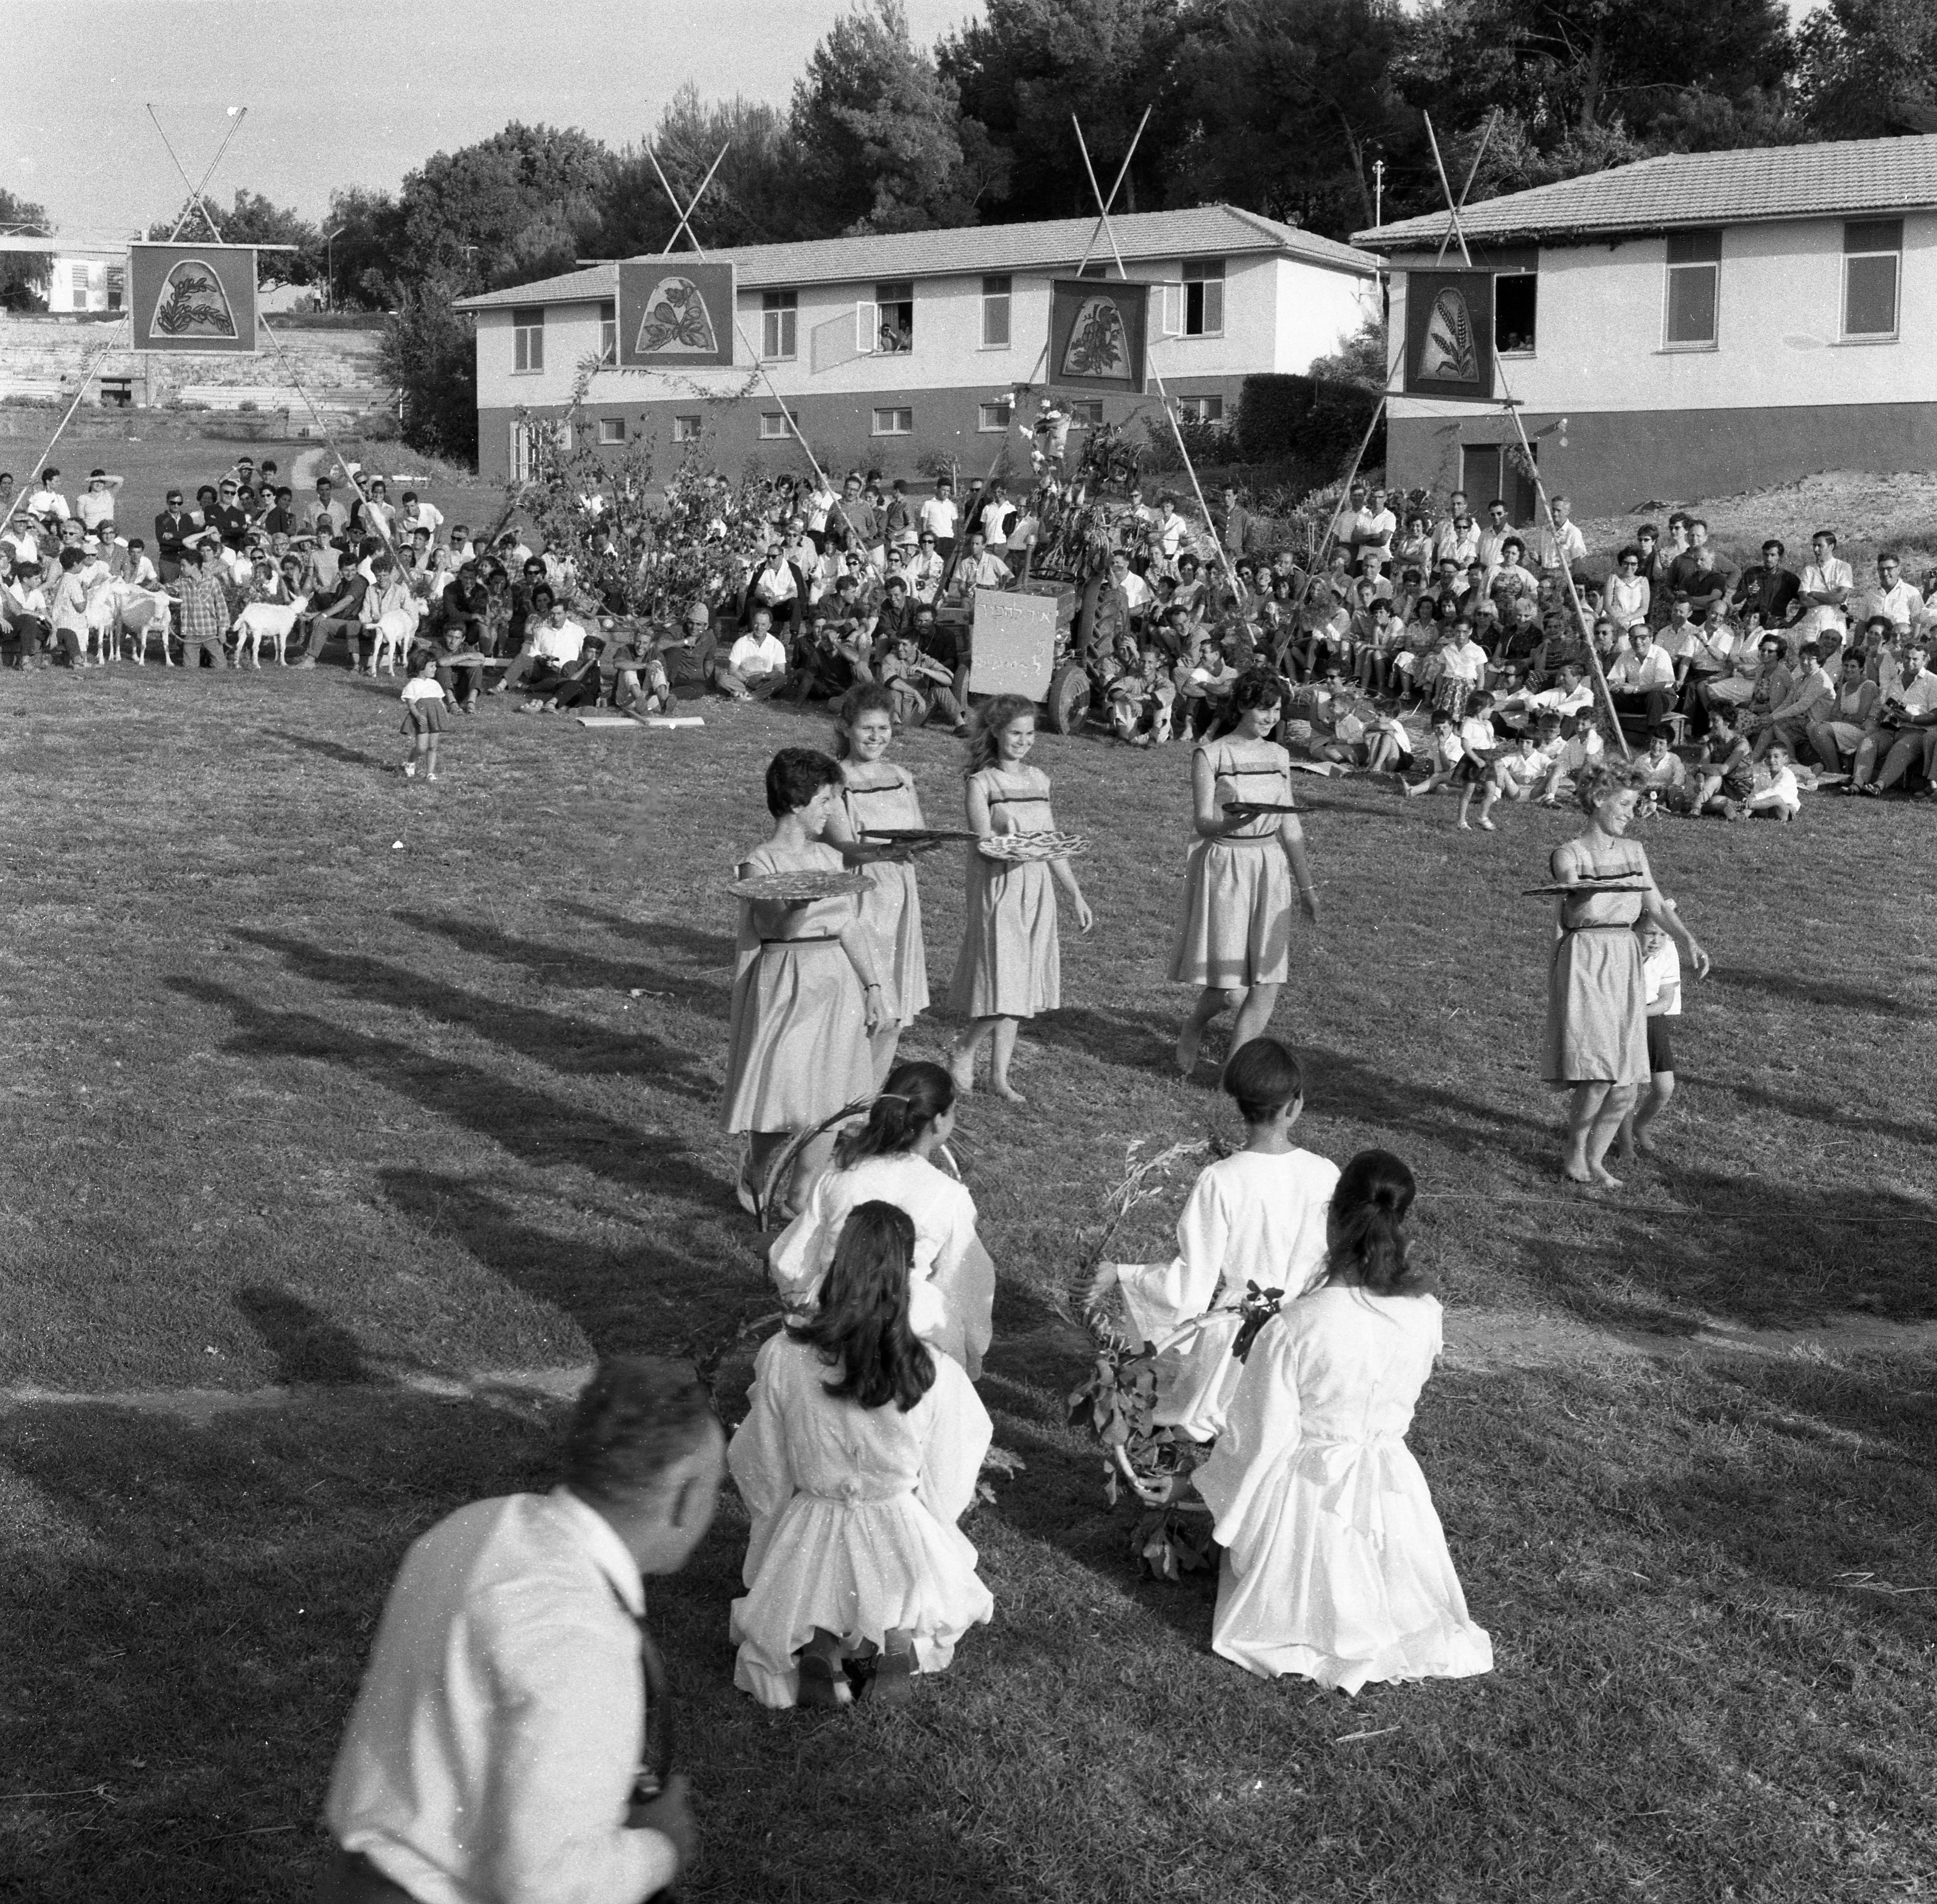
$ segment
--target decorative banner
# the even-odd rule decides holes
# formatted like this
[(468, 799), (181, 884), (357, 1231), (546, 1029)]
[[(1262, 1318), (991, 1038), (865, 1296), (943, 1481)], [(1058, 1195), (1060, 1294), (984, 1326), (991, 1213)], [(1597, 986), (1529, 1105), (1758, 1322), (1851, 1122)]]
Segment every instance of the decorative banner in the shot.
[(619, 265), (618, 360), (620, 365), (669, 369), (731, 365), (735, 353), (735, 271), (732, 263), (702, 262), (681, 253), (654, 259), (623, 262)]
[(1404, 388), (1409, 393), (1490, 401), (1493, 396), (1493, 277), (1485, 271), (1411, 270), (1406, 273), (1406, 339)]
[(1146, 353), (1150, 285), (1081, 279), (1054, 280), (1051, 307), (1048, 381), (1052, 386), (1109, 389), (1141, 395), (1146, 388)]
[(1053, 669), (1058, 621), (1057, 598), (980, 589), (975, 591), (969, 691), (975, 694), (1015, 693), (1032, 701), (1041, 701), (1048, 693)]
[(130, 244), (127, 280), (134, 349), (139, 351), (250, 353), (257, 351), (256, 249), (254, 246), (135, 242)]

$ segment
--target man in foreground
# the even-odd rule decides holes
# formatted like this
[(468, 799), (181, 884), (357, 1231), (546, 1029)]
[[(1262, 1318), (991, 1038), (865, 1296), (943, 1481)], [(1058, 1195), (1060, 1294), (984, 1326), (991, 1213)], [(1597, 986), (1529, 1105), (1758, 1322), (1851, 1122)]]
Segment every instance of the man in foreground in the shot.
[(338, 1847), (319, 1893), (324, 1904), (635, 1904), (671, 1886), (698, 1849), (684, 1779), (676, 1775), (650, 1796), (635, 1792), (649, 1716), (643, 1672), (657, 1667), (644, 1621), (643, 1575), (677, 1572), (711, 1524), (723, 1469), (724, 1438), (704, 1389), (689, 1369), (635, 1357), (603, 1363), (578, 1399), (567, 1436), (562, 1484), (547, 1495), (515, 1494), (461, 1508), (413, 1545), (393, 1587), (332, 1777), (325, 1818)]

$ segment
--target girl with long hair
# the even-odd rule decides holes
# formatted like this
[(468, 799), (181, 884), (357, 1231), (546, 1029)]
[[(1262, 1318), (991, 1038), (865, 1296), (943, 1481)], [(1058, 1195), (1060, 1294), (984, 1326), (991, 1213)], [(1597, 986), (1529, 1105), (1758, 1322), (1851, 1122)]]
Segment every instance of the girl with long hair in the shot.
[(1260, 669), (1245, 675), (1232, 690), (1224, 723), (1193, 750), (1193, 770), (1194, 842), (1188, 860), (1181, 917), (1169, 972), (1171, 981), (1199, 987), (1199, 996), (1177, 1041), (1176, 1063), (1187, 1078), (1196, 1066), (1205, 1032), (1220, 1011), (1235, 1008), (1233, 1051), (1266, 1031), (1281, 987), (1290, 976), (1291, 901), (1294, 881), (1307, 919), (1317, 921), (1315, 896), (1298, 816), (1288, 810), (1250, 815), (1225, 811), (1226, 802), (1250, 802), (1289, 809), (1293, 805), (1289, 753), (1269, 738), (1281, 720), (1284, 688), (1276, 676)]
[(849, 1675), (872, 1661), (871, 1698), (900, 1704), (911, 1696), (911, 1675), (944, 1670), (963, 1633), (991, 1617), (993, 1601), (976, 1574), (977, 1551), (955, 1524), (971, 1505), (993, 1426), (967, 1377), (951, 1359), (932, 1355), (910, 1327), (908, 1296), (916, 1230), (908, 1213), (884, 1202), (867, 1202), (849, 1214), (822, 1287), (818, 1311), (766, 1342), (756, 1358), (748, 1414), (729, 1444), (728, 1465), (752, 1519), (741, 1597), (732, 1603), (729, 1634), (739, 1646), (734, 1683), (766, 1706), (844, 1707), (854, 1696)]
[[(1080, 930), (1091, 931), (1094, 917), (1068, 860), (997, 861), (972, 847), (968, 853), (967, 905), (963, 937), (950, 985), (949, 1005), (970, 1021), (953, 1043), (949, 1066), (959, 1092), (971, 1090), (977, 1054), (985, 1041), (990, 1044), (990, 1089), (1014, 1103), (1026, 1102), (1009, 1081), (1019, 1020), (1059, 1008), (1059, 947), (1056, 898), (1058, 888), (1070, 900)], [(980, 711), (970, 736), (965, 790), (968, 826), (979, 835), (1055, 831), (1047, 774), (1026, 763), (1035, 740), (1035, 705), (1018, 695), (993, 696)]]
[(902, 1035), (929, 1002), (920, 899), (908, 847), (865, 842), (862, 836), (868, 828), (920, 829), (925, 824), (913, 775), (886, 758), (896, 727), (893, 696), (884, 685), (864, 684), (851, 690), (837, 709), (835, 757), (840, 763), (844, 789), (841, 805), (830, 818), (825, 837), (850, 865), (865, 866), (872, 884), (859, 902), (861, 923), (875, 949), (876, 969), (882, 981), (884, 1018), (871, 1039), (875, 1078), (886, 1080)]
[(1252, 1342), (1216, 1449), (1194, 1476), (1224, 1551), (1213, 1625), (1213, 1649), (1263, 1678), (1295, 1674), (1351, 1693), (1368, 1682), (1475, 1675), (1492, 1669), (1490, 1637), (1471, 1621), (1423, 1472), (1403, 1439), (1442, 1342), (1442, 1310), (1427, 1278), (1411, 1263), (1405, 1223), (1417, 1189), (1410, 1169), (1391, 1153), (1374, 1150), (1357, 1154), (1342, 1171), (1331, 1205), (1326, 1277), (1317, 1289), (1283, 1305)]
[(774, 1284), (790, 1304), (804, 1308), (816, 1302), (850, 1214), (864, 1202), (885, 1202), (906, 1211), (915, 1226), (909, 1314), (916, 1335), (978, 1377), (991, 1336), (996, 1269), (978, 1235), (976, 1205), (967, 1188), (934, 1161), (954, 1132), (956, 1088), (947, 1070), (929, 1062), (908, 1062), (895, 1068), (863, 1123), (844, 1131), (835, 1145), (832, 1167), (817, 1178), (799, 1216), (775, 1239), (768, 1255)]

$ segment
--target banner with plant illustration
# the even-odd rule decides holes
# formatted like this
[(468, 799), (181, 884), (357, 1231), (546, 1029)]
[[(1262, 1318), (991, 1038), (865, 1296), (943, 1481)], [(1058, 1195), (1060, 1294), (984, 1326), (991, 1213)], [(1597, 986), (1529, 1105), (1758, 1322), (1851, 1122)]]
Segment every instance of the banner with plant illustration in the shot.
[(1051, 305), (1048, 380), (1054, 387), (1105, 388), (1141, 395), (1145, 390), (1149, 285), (1081, 279), (1054, 280)]
[(1408, 271), (1405, 277), (1406, 338), (1404, 388), (1409, 393), (1490, 401), (1493, 395), (1493, 277), (1490, 272), (1469, 271)]
[(127, 280), (134, 349), (139, 351), (247, 353), (257, 352), (256, 247), (250, 245), (131, 243)]
[(735, 295), (735, 267), (729, 262), (701, 262), (687, 255), (620, 263), (617, 308), (617, 361), (620, 366), (670, 370), (731, 365), (734, 357)]

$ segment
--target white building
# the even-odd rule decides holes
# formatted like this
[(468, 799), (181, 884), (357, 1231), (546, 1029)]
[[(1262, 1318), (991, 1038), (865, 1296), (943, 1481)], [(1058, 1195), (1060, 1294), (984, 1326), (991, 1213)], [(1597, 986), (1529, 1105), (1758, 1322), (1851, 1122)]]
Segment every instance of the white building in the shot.
[[(1667, 156), (1487, 201), (1462, 214), (1475, 264), (1496, 271), (1496, 396), (1517, 398), (1544, 481), (1590, 514), (1626, 511), (1648, 502), (1735, 493), (1831, 468), (1884, 471), (1937, 466), (1937, 135)], [(1500, 410), (1396, 395), (1390, 399), (1387, 472), (1396, 483), (1466, 489), (1478, 505), (1503, 493), (1527, 520), (1532, 502), (1502, 453), (1517, 438)], [(1433, 268), (1450, 221), (1438, 214), (1354, 235), (1390, 262), (1393, 389), (1399, 389), (1408, 271)], [(1458, 267), (1457, 241), (1442, 263)]]
[(95, 241), (60, 235), (43, 237), (0, 235), (0, 253), (50, 255), (50, 276), (46, 290), (49, 314), (119, 312), (123, 307), (129, 241), (110, 239)]
[[(562, 415), (582, 366), (594, 363), (585, 409), (601, 444), (656, 435), (664, 469), (689, 442), (728, 471), (756, 450), (788, 461), (789, 411), (823, 465), (909, 474), (934, 458), (986, 470), (1011, 431), (1010, 393), (1020, 384), (1044, 390), (1052, 280), (1073, 275), (1087, 249), (1089, 275), (1116, 274), (1108, 242), (1087, 218), (754, 247), (708, 253), (735, 265), (739, 332), (732, 367), (670, 374), (604, 363), (616, 350), (617, 265), (611, 262), (459, 302), (476, 315), (480, 473), (499, 479), (521, 468), (529, 438), (520, 414)], [(1111, 223), (1131, 277), (1168, 287), (1152, 303), (1151, 363), (1187, 411), (1205, 418), (1232, 415), (1243, 377), (1257, 372), (1303, 371), (1376, 311), (1378, 261), (1366, 253), (1226, 205), (1115, 217)], [(1086, 395), (1077, 408), (1088, 421), (1157, 413), (1154, 386), (1147, 397)], [(902, 347), (878, 347), (885, 327)]]

